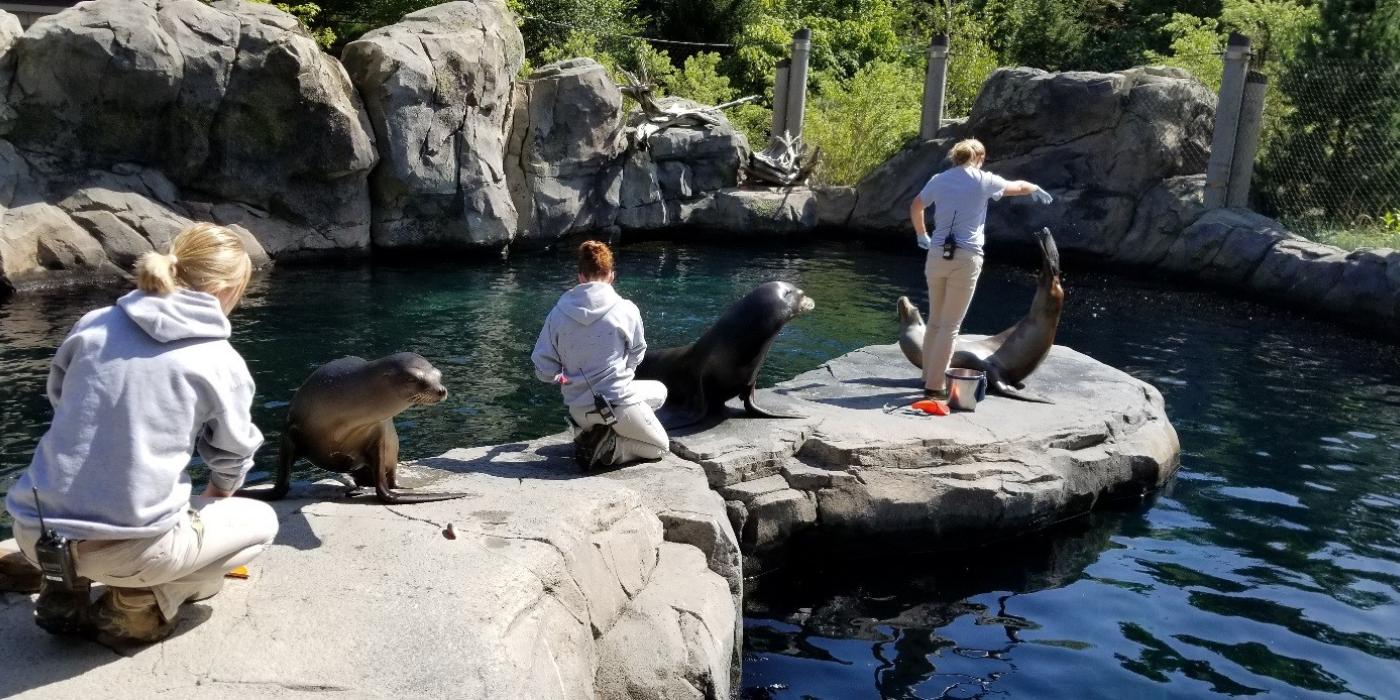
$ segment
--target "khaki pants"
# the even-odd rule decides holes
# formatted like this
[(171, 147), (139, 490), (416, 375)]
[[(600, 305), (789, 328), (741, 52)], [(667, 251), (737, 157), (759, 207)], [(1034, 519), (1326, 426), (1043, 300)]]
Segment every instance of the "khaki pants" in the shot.
[(923, 347), (924, 388), (936, 391), (944, 390), (946, 379), (945, 374), (952, 356), (955, 342), (974, 293), (984, 258), (959, 248), (952, 260), (945, 260), (938, 251), (928, 256), (925, 270), (929, 299), (929, 310)]
[[(660, 458), (667, 453), (670, 439), (654, 413), (665, 403), (667, 392), (665, 385), (658, 381), (646, 380), (636, 380), (631, 383), (631, 391), (642, 400), (637, 402), (613, 407), (617, 423), (613, 426), (617, 436), (617, 447), (612, 464), (623, 464), (638, 460), (652, 460)], [(584, 429), (604, 423), (602, 417), (591, 407), (570, 407), (569, 412), (574, 422)]]
[[(181, 605), (187, 601), (207, 598), (221, 591), (225, 572), (254, 560), (272, 541), (278, 530), (277, 516), (270, 506), (260, 501), (235, 497), (220, 499), (193, 497), (188, 510), (181, 514), (174, 527), (164, 534), (146, 539), (80, 541), (76, 548), (76, 563), (79, 576), (116, 588), (148, 588), (153, 591), (165, 619), (173, 621)], [(38, 532), (16, 524), (15, 536), (20, 549), (31, 562), (37, 563), (34, 546), (39, 536)]]

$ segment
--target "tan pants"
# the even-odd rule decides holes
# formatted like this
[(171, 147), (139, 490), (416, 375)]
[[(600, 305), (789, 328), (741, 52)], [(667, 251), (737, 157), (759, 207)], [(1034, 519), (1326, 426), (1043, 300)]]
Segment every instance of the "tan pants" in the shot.
[[(659, 459), (668, 452), (670, 439), (654, 413), (665, 403), (667, 392), (665, 385), (658, 381), (646, 380), (636, 380), (631, 383), (631, 389), (641, 401), (623, 406), (614, 406), (614, 412), (617, 422), (614, 427), (617, 437), (617, 447), (612, 464), (623, 464), (634, 461)], [(602, 418), (592, 407), (569, 407), (570, 414), (576, 424), (584, 428), (604, 423)]]
[(945, 260), (937, 250), (928, 257), (925, 270), (929, 300), (929, 309), (923, 346), (924, 388), (936, 391), (944, 390), (946, 379), (945, 374), (951, 359), (955, 342), (974, 293), (983, 262), (982, 256), (958, 248), (952, 260)]
[[(181, 605), (187, 601), (208, 598), (221, 590), (226, 572), (253, 560), (273, 541), (278, 529), (277, 516), (270, 506), (263, 502), (244, 498), (214, 499), (193, 496), (189, 508), (166, 534), (144, 539), (80, 541), (76, 548), (76, 563), (79, 576), (116, 588), (147, 588), (152, 589), (165, 619), (173, 620)], [(34, 547), (39, 532), (15, 524), (15, 537), (21, 550), (30, 561), (37, 563)]]

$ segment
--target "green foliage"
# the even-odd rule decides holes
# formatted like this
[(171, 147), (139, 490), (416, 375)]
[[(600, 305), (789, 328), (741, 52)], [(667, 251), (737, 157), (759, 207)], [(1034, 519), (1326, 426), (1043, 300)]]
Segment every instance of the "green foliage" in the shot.
[(1318, 7), (1318, 21), (1303, 40), (1292, 60), (1287, 61), (1278, 88), (1293, 106), (1260, 168), (1260, 188), (1267, 204), (1281, 215), (1357, 224), (1400, 208), (1400, 86), (1400, 33), (1392, 24), (1398, 0), (1322, 0)]
[(295, 17), (301, 25), (323, 49), (329, 49), (335, 43), (337, 36), (334, 30), (326, 26), (318, 26), (317, 21), (322, 12), (322, 7), (314, 3), (302, 3), (293, 5), (288, 3), (274, 3), (269, 0), (249, 0), (259, 4), (272, 4), (277, 8)]
[(686, 58), (681, 69), (673, 72), (666, 85), (668, 91), (672, 94), (690, 99), (703, 104), (716, 105), (734, 99), (737, 93), (730, 85), (729, 78), (719, 73), (721, 57), (715, 52), (701, 52)]
[(821, 182), (828, 184), (852, 184), (895, 153), (918, 133), (921, 112), (922, 74), (908, 65), (880, 61), (866, 66), (845, 80), (823, 75), (820, 93), (810, 103), (804, 127), (804, 139), (809, 146), (819, 146), (822, 150), (822, 159), (816, 175)]
[(762, 150), (769, 141), (773, 115), (772, 108), (756, 103), (748, 103), (726, 110), (725, 114), (735, 129), (744, 134), (751, 147)]
[(1219, 54), (1229, 32), (1235, 31), (1250, 37), (1253, 54), (1250, 67), (1272, 77), (1278, 74), (1280, 65), (1292, 58), (1303, 37), (1317, 21), (1316, 8), (1293, 0), (1226, 0), (1219, 18), (1207, 18), (1178, 13), (1164, 26), (1172, 38), (1170, 53), (1147, 52), (1146, 57), (1149, 61), (1183, 68), (1217, 92), (1224, 64)]

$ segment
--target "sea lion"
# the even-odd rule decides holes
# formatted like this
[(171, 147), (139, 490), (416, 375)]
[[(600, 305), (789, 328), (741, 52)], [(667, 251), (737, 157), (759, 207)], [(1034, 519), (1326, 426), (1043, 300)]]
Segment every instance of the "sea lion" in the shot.
[[(1064, 294), (1060, 277), (1060, 261), (1056, 245), (1049, 230), (1044, 229), (1034, 234), (1042, 251), (1042, 264), (1036, 293), (1027, 315), (1002, 333), (979, 340), (958, 339), (949, 367), (979, 370), (987, 373), (988, 391), (994, 394), (1029, 402), (1052, 403), (1049, 399), (1024, 391), (1024, 381), (1043, 361), (1053, 344), (1063, 306)], [(921, 315), (907, 297), (900, 297), (897, 304), (900, 321), (899, 347), (915, 367), (922, 368), (925, 325)]]
[(278, 470), (273, 488), (242, 491), (237, 495), (267, 500), (283, 499), (289, 489), (292, 466), (303, 457), (324, 470), (350, 474), (357, 487), (373, 486), (380, 501), (387, 504), (412, 503), (451, 499), (469, 495), (462, 493), (407, 493), (395, 491), (399, 444), (392, 418), (412, 406), (437, 404), (448, 395), (441, 382), (441, 372), (418, 354), (403, 351), (371, 362), (358, 357), (343, 357), (319, 367), (299, 386), (290, 403), (280, 445)]
[(757, 375), (776, 336), (788, 322), (814, 308), (814, 301), (801, 290), (786, 282), (773, 281), (762, 284), (735, 303), (695, 342), (682, 347), (648, 351), (636, 372), (636, 378), (663, 381), (669, 393), (660, 418), (668, 429), (694, 424), (722, 411), (725, 403), (734, 396), (741, 396), (748, 415), (773, 418), (795, 417), (771, 413), (754, 403)]

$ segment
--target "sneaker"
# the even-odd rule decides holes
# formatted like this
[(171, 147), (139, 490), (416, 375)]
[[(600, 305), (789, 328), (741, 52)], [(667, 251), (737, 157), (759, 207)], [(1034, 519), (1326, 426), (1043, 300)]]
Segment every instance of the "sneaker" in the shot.
[(605, 436), (609, 431), (606, 426), (596, 425), (588, 428), (579, 433), (574, 440), (574, 458), (577, 465), (586, 472), (592, 469), (597, 451)]
[(593, 454), (592, 463), (595, 466), (608, 466), (613, 464), (616, 458), (617, 434), (611, 427), (604, 426), (604, 433), (599, 440)]
[(38, 596), (35, 609), (35, 623), (50, 634), (59, 635), (82, 635), (88, 628), (88, 610), (90, 602), (91, 580), (84, 578), (78, 578), (73, 589), (62, 588), (46, 579), (40, 579)]
[(169, 636), (175, 628), (175, 621), (164, 619), (154, 594), (149, 588), (117, 588), (109, 587), (92, 607), (91, 616), (93, 626), (99, 641), (107, 645), (146, 644), (158, 642)]

